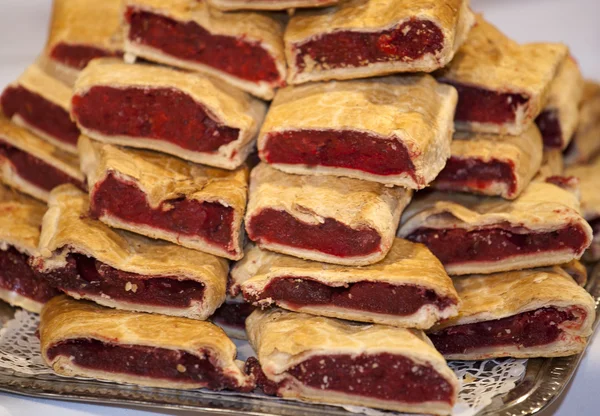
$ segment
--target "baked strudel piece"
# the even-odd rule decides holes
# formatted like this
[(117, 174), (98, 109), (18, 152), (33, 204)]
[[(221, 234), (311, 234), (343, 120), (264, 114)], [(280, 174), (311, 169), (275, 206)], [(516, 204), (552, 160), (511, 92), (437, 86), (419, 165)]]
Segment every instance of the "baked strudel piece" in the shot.
[(542, 161), (542, 137), (536, 126), (532, 123), (529, 128), (522, 133), (516, 136), (504, 134), (498, 135), (479, 133), (457, 132), (454, 136), (451, 147), (451, 156), (444, 168), (433, 183), (434, 187), (441, 190), (458, 191), (495, 196), (500, 196), (507, 199), (514, 199), (523, 191), (540, 168)]
[(584, 90), (579, 113), (579, 123), (573, 138), (565, 153), (565, 163), (570, 164), (587, 163), (600, 153), (600, 84), (589, 80), (584, 83)]
[(478, 132), (520, 134), (530, 125), (543, 109), (553, 80), (559, 67), (567, 57), (568, 49), (565, 45), (549, 43), (533, 43), (520, 45), (507, 37), (491, 24), (478, 15), (477, 23), (471, 31), (464, 45), (460, 48), (452, 62), (438, 73), (439, 80), (457, 87), (459, 96), (455, 119), (456, 129)]
[(593, 298), (568, 275), (564, 272), (539, 270), (526, 270), (484, 275), (474, 275), (453, 279), (462, 302), (458, 316), (442, 322), (431, 329), (429, 336), (435, 346), (447, 359), (472, 360), (505, 357), (527, 358), (567, 356), (582, 352), (592, 331), (592, 324), (595, 318), (595, 304)]
[(43, 201), (47, 201), (50, 191), (56, 186), (67, 183), (75, 185), (81, 189), (85, 189), (84, 176), (79, 170), (77, 157), (61, 150), (52, 144), (45, 141), (0, 115), (0, 177), (3, 182), (25, 193)]
[(490, 273), (553, 265), (568, 262), (581, 256), (592, 240), (592, 230), (579, 212), (579, 202), (576, 194), (549, 183), (533, 181), (516, 200), (509, 201), (496, 197), (484, 197), (466, 194), (435, 192), (426, 193), (416, 198), (406, 209), (398, 233), (400, 237), (425, 244), (441, 260), (450, 276), (475, 273)]
[(39, 246), (40, 254), (33, 263), (37, 272), (55, 286), (72, 297), (92, 300), (99, 304), (120, 309), (157, 313), (203, 320), (208, 318), (225, 299), (228, 268), (227, 261), (214, 256), (157, 240), (153, 240), (127, 232), (112, 229), (88, 215), (89, 207), (87, 195), (70, 185), (64, 185), (52, 191), (47, 212), (44, 216)]
[(453, 129), (453, 116), (457, 98), (454, 88), (438, 83), (429, 75), (377, 78), (373, 79), (309, 84), (279, 90), (270, 108), (260, 133), (258, 144), (261, 159), (279, 169), (291, 173), (317, 175), (321, 174), (346, 176), (416, 189), (423, 188), (437, 176), (449, 156)]
[(579, 116), (579, 106), (582, 96), (584, 83), (582, 75), (576, 62), (572, 57), (568, 57), (560, 66), (556, 75), (550, 86), (546, 104), (543, 110), (537, 117), (535, 121), (541, 132), (544, 142), (545, 148), (557, 148), (563, 150), (568, 146), (577, 127)]
[(46, 281), (38, 276), (30, 266), (30, 257), (38, 255), (38, 246), (41, 223), (46, 207), (41, 203), (0, 184), (0, 299), (14, 306), (21, 307), (32, 312), (39, 313), (44, 303), (60, 293)]
[(474, 22), (474, 14), (469, 10), (469, 0), (441, 0), (433, 2), (425, 2), (417, 0), (346, 0), (331, 8), (296, 12), (285, 30), (285, 49), (288, 66), (288, 82), (294, 84), (323, 80), (362, 78), (401, 72), (431, 72), (448, 64), (465, 39)]
[(575, 177), (579, 179), (579, 187), (581, 195), (581, 210), (583, 216), (593, 229), (594, 237), (591, 245), (584, 255), (584, 260), (591, 262), (600, 260), (600, 158), (597, 158), (591, 165), (578, 165), (572, 166), (566, 169), (565, 175)]
[(86, 301), (77, 301), (64, 296), (59, 296), (50, 301), (43, 309), (40, 319), (39, 331), (42, 357), (47, 365), (60, 375), (86, 377), (156, 387), (182, 389), (208, 388), (214, 390), (225, 389), (248, 392), (254, 388), (254, 380), (241, 371), (242, 362), (235, 360), (236, 348), (232, 341), (217, 327), (211, 323), (161, 315), (129, 312), (105, 308)]
[(250, 239), (262, 248), (302, 258), (329, 263), (354, 266), (373, 264), (383, 259), (391, 247), (402, 212), (411, 199), (412, 191), (397, 187), (391, 188), (381, 184), (354, 179), (325, 176), (302, 176), (283, 173), (261, 162), (251, 173), (249, 200), (245, 221), (246, 230)]
[(234, 266), (231, 272), (233, 284), (240, 286), (246, 300), (263, 308), (274, 305), (293, 311), (363, 322), (370, 322), (401, 327), (424, 329), (429, 328), (438, 321), (456, 315), (460, 302), (449, 278), (442, 265), (425, 246), (396, 238), (387, 256), (381, 261), (373, 265), (357, 268), (314, 262), (263, 250), (253, 245), (247, 246), (244, 258)]
[(91, 60), (103, 57), (121, 57), (123, 53), (123, 42), (121, 24), (122, 0), (104, 0), (100, 1), (78, 0), (53, 0), (53, 7), (48, 39), (44, 52), (38, 61), (45, 71), (68, 85), (73, 85), (79, 73)]
[(283, 21), (272, 15), (247, 12), (225, 13), (209, 7), (204, 1), (177, 0), (125, 0), (125, 49), (127, 53), (152, 61), (201, 72), (221, 78), (232, 85), (264, 99), (273, 99), (275, 89), (285, 83), (286, 69), (283, 42)]
[(82, 132), (97, 140), (109, 143), (156, 150), (198, 163), (229, 169), (239, 168), (251, 151), (266, 110), (264, 103), (219, 81), (204, 76), (151, 65), (134, 65), (106, 59), (93, 62), (84, 70), (75, 85), (71, 113)]
[(230, 171), (202, 166), (160, 153), (124, 148), (93, 141), (82, 135), (79, 144), (81, 168), (86, 175), (90, 192), (90, 214), (110, 226), (127, 230), (153, 238), (163, 239), (179, 245), (230, 259), (240, 259), (243, 254), (243, 239), (242, 222), (247, 201), (248, 171), (245, 167)]
[(208, 4), (216, 8), (229, 11), (242, 10), (280, 10), (304, 8), (323, 7), (330, 6), (338, 3), (343, 0), (208, 0)]
[(38, 65), (34, 64), (29, 66), (21, 76), (14, 82), (6, 87), (0, 97), (0, 103), (2, 112), (15, 123), (30, 130), (38, 136), (43, 138), (62, 150), (73, 153), (77, 153), (76, 146), (79, 135), (79, 131), (75, 123), (70, 118), (69, 109), (72, 92), (70, 88), (59, 81), (43, 72)]
[(258, 384), (267, 394), (313, 402), (363, 406), (409, 413), (450, 414), (457, 397), (458, 383), (455, 375), (422, 331), (397, 328), (385, 325), (369, 325), (298, 313), (288, 312), (276, 308), (263, 311), (254, 311), (245, 323), (250, 342), (257, 354), (258, 361), (253, 357), (246, 362), (246, 368), (256, 377)]

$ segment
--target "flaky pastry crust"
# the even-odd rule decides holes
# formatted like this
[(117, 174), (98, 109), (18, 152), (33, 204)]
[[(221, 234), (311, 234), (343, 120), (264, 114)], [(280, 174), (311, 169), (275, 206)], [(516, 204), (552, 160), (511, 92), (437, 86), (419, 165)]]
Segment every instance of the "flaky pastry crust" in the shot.
[(587, 163), (600, 153), (600, 115), (600, 84), (590, 80), (585, 80), (583, 94), (579, 111), (579, 122), (571, 144), (567, 150), (565, 156), (565, 163), (569, 165), (581, 163)]
[(544, 181), (548, 178), (552, 176), (562, 176), (564, 171), (564, 165), (563, 154), (560, 149), (550, 149), (546, 148), (543, 152), (542, 157), (542, 163), (540, 169), (537, 174), (534, 178), (534, 180), (539, 181)]
[(208, 0), (209, 5), (218, 9), (227, 11), (246, 10), (280, 10), (304, 8), (325, 7), (339, 3), (342, 0), (279, 0), (275, 1), (269, 0)]
[(376, 231), (381, 237), (380, 251), (359, 257), (340, 257), (308, 249), (302, 249), (265, 241), (257, 244), (262, 248), (307, 259), (329, 263), (358, 266), (372, 264), (383, 259), (392, 246), (396, 229), (402, 212), (411, 199), (412, 191), (397, 187), (391, 188), (381, 184), (354, 179), (325, 176), (302, 176), (283, 173), (261, 162), (251, 173), (249, 200), (245, 220), (247, 228), (253, 216), (257, 215), (264, 209), (272, 209), (288, 213), (299, 221), (310, 224), (319, 224), (326, 218), (332, 218), (353, 229), (368, 227)]
[(198, 319), (207, 319), (225, 299), (228, 265), (226, 260), (204, 253), (169, 243), (151, 239), (127, 232), (113, 229), (88, 215), (89, 205), (87, 195), (70, 185), (62, 185), (52, 190), (49, 202), (49, 208), (43, 220), (39, 246), (40, 255), (34, 263), (42, 273), (66, 267), (68, 253), (79, 253), (95, 259), (118, 270), (153, 277), (173, 276), (181, 280), (192, 280), (204, 284), (204, 294), (201, 302), (193, 301), (188, 308), (176, 308), (132, 303), (100, 295), (86, 294), (82, 295), (74, 291), (66, 291), (70, 296), (89, 299), (106, 306), (138, 311), (159, 313)]
[(65, 296), (58, 296), (47, 303), (41, 313), (39, 331), (42, 357), (48, 366), (61, 375), (89, 377), (156, 387), (190, 389), (205, 387), (205, 382), (179, 382), (119, 373), (111, 373), (79, 366), (69, 357), (58, 355), (51, 361), (47, 355), (50, 348), (68, 340), (88, 339), (97, 340), (111, 345), (152, 347), (186, 352), (201, 358), (208, 354), (213, 365), (238, 382), (240, 386), (252, 385), (253, 380), (242, 372), (235, 361), (236, 347), (223, 331), (211, 323), (161, 315), (129, 312), (104, 308), (89, 302), (73, 300)]
[(354, 169), (318, 165), (314, 166), (276, 163), (271, 166), (289, 173), (317, 175), (323, 174), (350, 177), (416, 189), (421, 189), (434, 179), (442, 168), (450, 154), (450, 145), (453, 129), (453, 118), (457, 100), (456, 89), (437, 83), (429, 74), (419, 76), (393, 77), (337, 82), (317, 83), (285, 88), (278, 91), (261, 129), (258, 144), (261, 159), (266, 160), (265, 149), (272, 133), (308, 130), (358, 131), (391, 141), (396, 141), (407, 149), (415, 168), (414, 172), (391, 175), (379, 175), (363, 171), (357, 165)]

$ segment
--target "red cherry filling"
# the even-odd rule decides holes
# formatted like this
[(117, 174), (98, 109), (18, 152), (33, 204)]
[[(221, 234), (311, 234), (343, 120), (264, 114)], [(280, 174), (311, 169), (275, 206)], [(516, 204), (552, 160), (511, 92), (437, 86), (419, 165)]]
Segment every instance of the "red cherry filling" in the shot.
[(120, 57), (124, 54), (121, 52), (114, 52), (91, 46), (70, 44), (66, 43), (58, 43), (52, 50), (50, 54), (51, 58), (65, 65), (79, 70), (84, 69), (91, 60), (104, 57)]
[(244, 330), (246, 318), (254, 311), (255, 307), (248, 303), (243, 302), (229, 303), (226, 302), (216, 310), (212, 317), (213, 322), (220, 325), (234, 328)]
[(436, 185), (437, 189), (454, 190), (484, 191), (495, 184), (501, 183), (507, 186), (509, 194), (514, 194), (517, 185), (516, 180), (514, 163), (493, 159), (485, 162), (479, 159), (451, 157), (447, 162), (445, 166), (436, 179)]
[(559, 115), (557, 110), (546, 110), (541, 112), (535, 120), (535, 122), (542, 135), (544, 146), (548, 148), (562, 148), (563, 144), (563, 135), (560, 123)]

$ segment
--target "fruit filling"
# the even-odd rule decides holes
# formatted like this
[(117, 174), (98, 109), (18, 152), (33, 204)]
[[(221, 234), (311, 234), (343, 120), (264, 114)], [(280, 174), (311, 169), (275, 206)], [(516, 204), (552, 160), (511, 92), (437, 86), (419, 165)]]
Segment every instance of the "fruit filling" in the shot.
[(85, 68), (91, 60), (98, 58), (109, 57), (123, 57), (123, 52), (114, 52), (99, 48), (90, 46), (64, 43), (58, 43), (52, 50), (50, 54), (52, 59), (72, 68), (79, 70), (81, 70)]
[(485, 191), (491, 186), (501, 183), (506, 185), (510, 194), (516, 192), (517, 180), (514, 171), (515, 170), (514, 163), (502, 161), (495, 159), (488, 161), (483, 161), (478, 159), (451, 157), (447, 162), (445, 166), (436, 179), (436, 185), (439, 189)]
[(558, 113), (558, 110), (545, 110), (539, 114), (535, 121), (542, 135), (544, 146), (548, 148), (556, 148), (561, 149), (563, 145), (563, 136)]

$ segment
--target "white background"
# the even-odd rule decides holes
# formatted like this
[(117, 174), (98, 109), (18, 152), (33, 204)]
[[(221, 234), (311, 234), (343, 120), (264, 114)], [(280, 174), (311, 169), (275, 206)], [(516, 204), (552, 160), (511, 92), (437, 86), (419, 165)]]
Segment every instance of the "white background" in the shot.
[[(579, 63), (586, 77), (600, 80), (600, 0), (471, 0), (474, 10), (484, 12), (486, 17), (506, 33), (519, 41), (559, 41), (568, 44)], [(26, 65), (30, 63), (40, 51), (45, 41), (51, 0), (0, 0), (0, 89), (17, 77)], [(600, 415), (600, 337), (597, 333), (574, 379), (567, 391), (543, 416), (554, 414), (562, 416)], [(28, 416), (32, 415), (55, 416), (148, 416), (157, 414), (174, 415), (190, 415), (190, 413), (166, 411), (162, 412), (87, 405), (75, 403), (32, 399), (0, 393), (0, 416)]]

